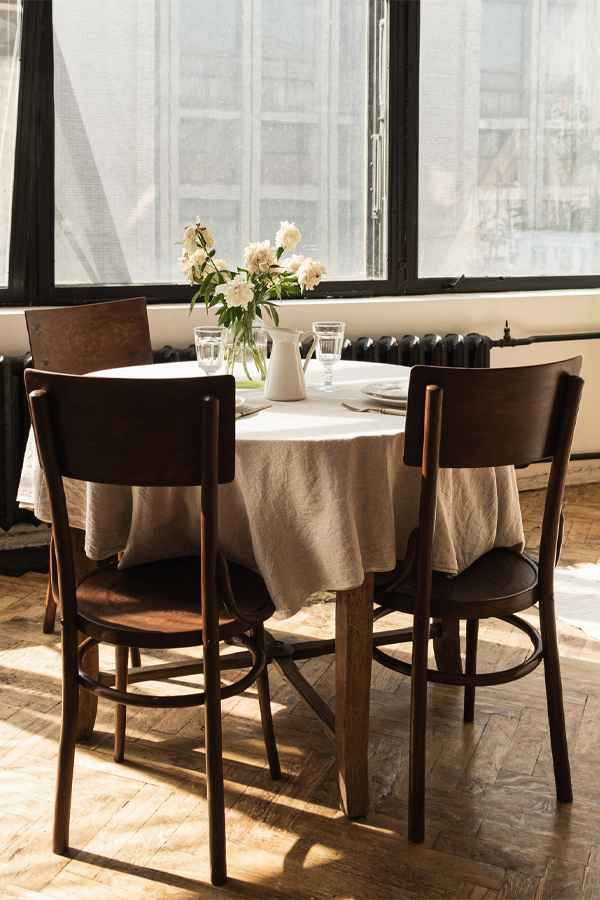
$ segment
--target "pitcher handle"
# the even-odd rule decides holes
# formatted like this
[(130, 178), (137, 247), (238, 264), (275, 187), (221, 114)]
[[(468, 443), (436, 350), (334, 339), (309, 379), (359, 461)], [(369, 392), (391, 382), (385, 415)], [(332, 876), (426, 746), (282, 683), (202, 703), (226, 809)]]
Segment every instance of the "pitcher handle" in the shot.
[(302, 343), (305, 338), (312, 336), (313, 338), (313, 342), (311, 347), (306, 357), (303, 368), (303, 372), (306, 373), (307, 366), (309, 361), (317, 347), (318, 335), (313, 331), (307, 331), (302, 334), (299, 339), (299, 343)]

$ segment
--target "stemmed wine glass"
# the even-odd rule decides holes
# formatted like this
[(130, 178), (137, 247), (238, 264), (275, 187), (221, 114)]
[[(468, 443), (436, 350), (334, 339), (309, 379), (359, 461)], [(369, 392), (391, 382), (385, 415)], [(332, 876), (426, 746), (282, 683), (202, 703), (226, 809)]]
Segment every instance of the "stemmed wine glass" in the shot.
[(194, 327), (194, 334), (197, 359), (199, 367), (208, 375), (214, 375), (223, 366), (225, 348), (227, 339), (228, 329), (223, 326), (207, 326), (203, 327)]
[(341, 322), (315, 322), (312, 327), (318, 338), (316, 356), (325, 367), (325, 379), (323, 385), (316, 387), (316, 391), (331, 392), (341, 390), (341, 388), (333, 386), (333, 366), (341, 357), (344, 339), (345, 323)]

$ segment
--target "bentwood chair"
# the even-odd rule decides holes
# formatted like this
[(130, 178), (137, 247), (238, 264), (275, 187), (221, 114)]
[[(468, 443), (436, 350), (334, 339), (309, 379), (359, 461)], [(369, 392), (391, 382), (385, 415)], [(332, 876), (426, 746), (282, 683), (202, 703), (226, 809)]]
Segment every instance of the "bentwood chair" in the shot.
[[(543, 661), (557, 799), (565, 803), (573, 801), (566, 735), (554, 607), (553, 578), (560, 551), (563, 526), (562, 501), (571, 445), (583, 383), (580, 377), (581, 357), (564, 361), (531, 367), (498, 369), (468, 369), (416, 366), (411, 371), (408, 397), (404, 457), (405, 465), (422, 467), (419, 525), (412, 531), (405, 560), (399, 561), (394, 572), (376, 576), (376, 620), (395, 610), (413, 615), (412, 665), (392, 657), (374, 646), (372, 657), (382, 665), (411, 677), (411, 706), (409, 784), (409, 838), (416, 843), (424, 841), (425, 806), (427, 681), (464, 686), (464, 720), (473, 722), (476, 686), (509, 683), (530, 673)], [(432, 551), (435, 527), (438, 468), (476, 468), (526, 464), (551, 457), (552, 461), (547, 490), (538, 563), (512, 549), (494, 548), (452, 579), (432, 569)], [(525, 631), (532, 643), (532, 651), (525, 661), (505, 671), (477, 673), (478, 620), (497, 617)], [(466, 654), (464, 674), (452, 674), (428, 669), (428, 641), (432, 632), (431, 619), (466, 620)], [(516, 613), (529, 609), (538, 602), (541, 634)]]
[(153, 363), (145, 297), (139, 297), (84, 305), (46, 309), (26, 309), (25, 314), (34, 368), (46, 371), (80, 375), (104, 369)]
[[(103, 369), (148, 364), (153, 362), (145, 297), (127, 299), (61, 308), (38, 309), (34, 308), (24, 311), (29, 336), (33, 368), (66, 374), (82, 375)], [(48, 582), (43, 633), (53, 633), (55, 624), (56, 606), (54, 591), (56, 585), (54, 548), (51, 542), (50, 553), (50, 573)], [(134, 653), (134, 661), (139, 666), (139, 658)]]
[[(68, 848), (71, 796), (80, 688), (116, 703), (115, 761), (123, 760), (125, 736), (125, 705), (159, 708), (205, 706), (205, 737), (211, 878), (214, 885), (226, 881), (225, 825), (221, 721), (221, 700), (240, 693), (256, 681), (268, 762), (273, 779), (281, 776), (271, 717), (263, 622), (275, 611), (262, 577), (240, 565), (227, 563), (217, 550), (218, 485), (233, 481), (235, 473), (235, 383), (232, 376), (158, 380), (70, 376), (29, 370), (25, 375), (39, 453), (49, 495), (58, 568), (59, 595), (62, 607), (62, 642), (63, 697), (53, 841), (54, 853), (65, 854)], [(76, 583), (62, 477), (113, 485), (158, 486), (201, 486), (198, 525), (199, 556), (165, 560), (120, 570), (114, 561), (94, 570)], [(163, 649), (202, 646), (204, 691), (167, 696), (127, 692), (127, 647)], [(233, 684), (221, 685), (219, 642), (234, 639), (247, 646), (250, 670)], [(117, 647), (114, 688), (91, 678), (84, 670), (84, 655), (101, 641)], [(174, 664), (163, 677), (176, 677), (178, 669)], [(78, 648), (78, 631), (88, 637)]]

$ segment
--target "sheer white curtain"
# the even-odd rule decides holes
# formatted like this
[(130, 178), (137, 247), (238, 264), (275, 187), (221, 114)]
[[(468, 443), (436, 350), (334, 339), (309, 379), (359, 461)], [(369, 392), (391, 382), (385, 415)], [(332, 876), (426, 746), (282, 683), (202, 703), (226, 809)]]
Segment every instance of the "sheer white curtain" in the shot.
[(217, 255), (234, 266), (241, 264), (243, 247), (250, 241), (273, 240), (282, 220), (295, 221), (304, 236), (298, 251), (321, 259), (334, 277), (364, 276), (366, 270), (368, 85), (367, 26), (368, 0), (119, 0), (54, 0), (56, 144), (56, 282), (117, 284), (179, 282), (176, 243), (187, 221), (199, 216), (215, 233)]
[(424, 0), (421, 5), (419, 186), (419, 277), (576, 275), (600, 273), (600, 53), (600, 4), (595, 0)]

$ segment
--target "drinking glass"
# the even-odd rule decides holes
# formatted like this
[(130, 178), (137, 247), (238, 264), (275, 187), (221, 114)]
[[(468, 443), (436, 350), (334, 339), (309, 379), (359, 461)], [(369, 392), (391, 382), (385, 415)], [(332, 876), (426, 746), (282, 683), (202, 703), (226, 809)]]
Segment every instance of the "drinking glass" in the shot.
[(341, 388), (333, 386), (333, 366), (341, 357), (344, 340), (345, 322), (315, 322), (312, 326), (318, 337), (316, 356), (325, 367), (325, 379), (323, 385), (316, 387), (316, 391), (331, 392), (341, 390)]
[(223, 366), (225, 349), (227, 338), (228, 329), (223, 326), (207, 326), (203, 327), (194, 327), (194, 334), (197, 359), (199, 367), (208, 375), (214, 375)]

